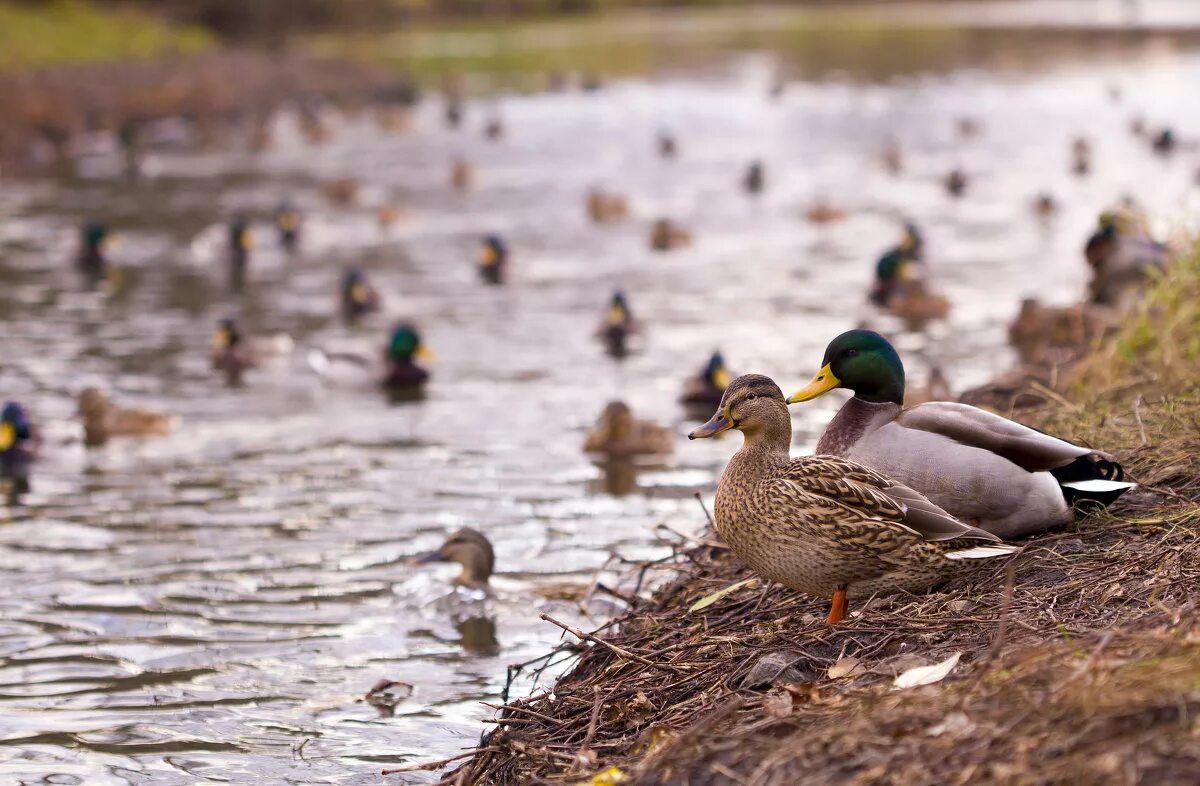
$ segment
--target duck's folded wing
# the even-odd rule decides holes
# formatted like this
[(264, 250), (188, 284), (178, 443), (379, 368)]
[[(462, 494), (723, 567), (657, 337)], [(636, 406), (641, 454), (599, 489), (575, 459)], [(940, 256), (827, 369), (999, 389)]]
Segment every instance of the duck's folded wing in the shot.
[(914, 429), (940, 435), (959, 443), (995, 453), (1029, 472), (1047, 471), (1065, 466), (1078, 458), (1095, 452), (975, 407), (953, 402), (929, 402), (903, 411), (893, 423), (904, 428)]
[(778, 471), (777, 478), (798, 488), (811, 497), (823, 499), (878, 521), (897, 525), (928, 541), (941, 541), (959, 538), (994, 542), (1000, 540), (995, 535), (962, 522), (936, 505), (922, 494), (856, 462), (836, 456), (811, 456), (794, 459)]

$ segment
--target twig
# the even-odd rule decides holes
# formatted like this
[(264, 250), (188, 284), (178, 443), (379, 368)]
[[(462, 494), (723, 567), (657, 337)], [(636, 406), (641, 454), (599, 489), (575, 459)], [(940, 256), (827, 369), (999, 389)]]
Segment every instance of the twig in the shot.
[(715, 523), (706, 506), (699, 491), (694, 493), (694, 495), (701, 507), (710, 526), (715, 528)]
[(597, 730), (599, 718), (602, 706), (602, 692), (600, 686), (593, 686), (594, 698), (594, 703), (591, 714), (585, 737), (581, 745), (581, 749), (585, 749), (590, 745), (594, 738)]
[(990, 651), (990, 658), (998, 659), (1005, 641), (1015, 586), (1016, 564), (1010, 561), (1007, 567), (1006, 576), (1001, 605), (998, 629)]
[(605, 647), (620, 657), (631, 660), (652, 667), (666, 668), (609, 642), (558, 621), (545, 614), (541, 614), (540, 618), (583, 640), (587, 640)]
[(1148, 442), (1146, 432), (1140, 414), (1140, 406), (1143, 400), (1142, 394), (1139, 393), (1133, 404), (1133, 412), (1140, 434), (1141, 446), (1145, 446)]
[(409, 765), (401, 767), (381, 770), (381, 775), (387, 775), (408, 772), (423, 771), (439, 769), (452, 762), (487, 752), (496, 752), (500, 749), (490, 747), (489, 748), (473, 749), (457, 755), (443, 759), (425, 763)]

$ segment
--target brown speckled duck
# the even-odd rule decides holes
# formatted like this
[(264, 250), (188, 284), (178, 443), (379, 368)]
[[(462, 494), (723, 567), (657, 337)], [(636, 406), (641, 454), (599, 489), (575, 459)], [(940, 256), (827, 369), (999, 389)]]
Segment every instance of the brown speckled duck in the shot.
[(104, 392), (97, 387), (92, 386), (84, 389), (79, 395), (78, 406), (85, 433), (85, 442), (89, 445), (101, 445), (112, 437), (133, 437), (162, 436), (170, 433), (177, 425), (177, 418), (171, 415), (143, 408), (123, 408), (115, 406)]
[(582, 449), (589, 453), (601, 453), (613, 458), (626, 458), (639, 455), (666, 454), (673, 450), (672, 434), (669, 430), (652, 422), (635, 418), (629, 406), (622, 401), (614, 401), (606, 405), (595, 427), (589, 432)]
[(749, 567), (767, 579), (815, 596), (833, 598), (828, 623), (843, 621), (848, 612), (848, 598), (899, 591), (922, 592), (981, 563), (988, 563), (1017, 551), (995, 536), (957, 520), (917, 492), (853, 461), (834, 456), (790, 457), (791, 421), (782, 392), (769, 377), (752, 374), (738, 377), (729, 386), (715, 416), (688, 436), (703, 439), (733, 428), (743, 432), (744, 444), (729, 462), (720, 480), (715, 501), (715, 524), (718, 533)]
[(1075, 503), (1109, 504), (1135, 484), (1123, 482), (1123, 470), (1109, 455), (1065, 441), (970, 405), (943, 401), (926, 403), (906, 409), (902, 406), (905, 384), (903, 364), (892, 345), (880, 334), (867, 330), (851, 330), (835, 338), (827, 347), (821, 368), (808, 385), (791, 396), (787, 403), (805, 402), (841, 386), (855, 393), (832, 420), (816, 445), (816, 453), (846, 457), (913, 487), (954, 516), (1004, 538), (1027, 536), (1071, 522)]
[(470, 528), (462, 528), (452, 534), (437, 550), (417, 557), (416, 562), (420, 564), (436, 562), (455, 562), (462, 566), (462, 572), (454, 579), (453, 584), (475, 589), (487, 589), (495, 564), (494, 550), (489, 540), (480, 531)]

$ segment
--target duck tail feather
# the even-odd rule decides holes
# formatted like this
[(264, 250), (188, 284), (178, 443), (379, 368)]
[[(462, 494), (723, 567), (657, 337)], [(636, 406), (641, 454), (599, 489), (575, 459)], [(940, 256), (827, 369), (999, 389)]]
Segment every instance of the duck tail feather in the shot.
[(944, 555), (949, 559), (955, 560), (978, 559), (985, 559), (1008, 556), (1020, 550), (1018, 546), (1006, 544), (978, 546), (966, 549), (948, 552)]

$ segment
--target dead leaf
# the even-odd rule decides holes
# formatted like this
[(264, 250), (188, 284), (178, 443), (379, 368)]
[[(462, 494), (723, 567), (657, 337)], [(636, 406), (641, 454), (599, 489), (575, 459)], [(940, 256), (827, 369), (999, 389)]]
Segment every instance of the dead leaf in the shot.
[(913, 687), (932, 684), (941, 681), (953, 670), (960, 660), (962, 653), (958, 652), (941, 662), (930, 666), (912, 668), (900, 674), (893, 683), (893, 687), (899, 689), (905, 689)]
[(781, 719), (787, 717), (792, 714), (793, 708), (793, 697), (787, 690), (780, 690), (768, 694), (763, 700), (763, 707), (766, 713), (772, 718)]
[(750, 578), (736, 583), (708, 595), (699, 600), (689, 608), (689, 612), (695, 612), (706, 608), (722, 598), (739, 589), (745, 586), (750, 586), (758, 581), (754, 578)]
[(831, 665), (827, 672), (827, 676), (831, 679), (838, 679), (848, 675), (860, 666), (860, 660), (851, 656), (844, 656)]

